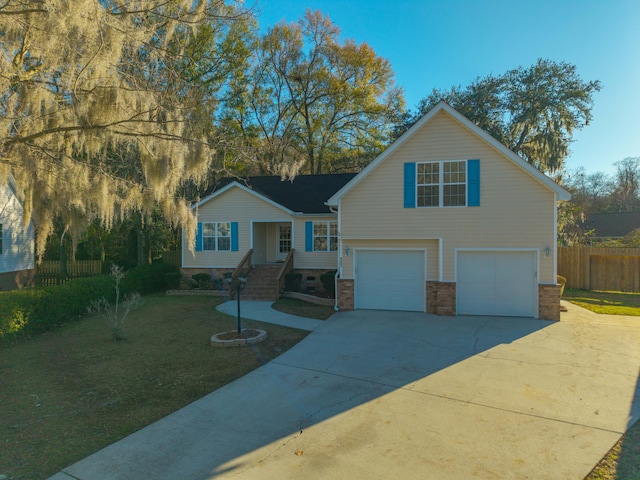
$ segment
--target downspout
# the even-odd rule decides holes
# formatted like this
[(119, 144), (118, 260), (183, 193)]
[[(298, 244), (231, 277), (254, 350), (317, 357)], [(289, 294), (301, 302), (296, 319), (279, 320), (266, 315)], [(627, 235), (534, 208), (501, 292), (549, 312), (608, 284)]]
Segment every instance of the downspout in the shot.
[(339, 311), (338, 300), (338, 278), (341, 270), (342, 258), (342, 247), (341, 230), (341, 226), (339, 210), (332, 206), (329, 206), (329, 210), (334, 213), (338, 216), (338, 233), (339, 237), (338, 248), (338, 263), (334, 277), (334, 311), (337, 312)]

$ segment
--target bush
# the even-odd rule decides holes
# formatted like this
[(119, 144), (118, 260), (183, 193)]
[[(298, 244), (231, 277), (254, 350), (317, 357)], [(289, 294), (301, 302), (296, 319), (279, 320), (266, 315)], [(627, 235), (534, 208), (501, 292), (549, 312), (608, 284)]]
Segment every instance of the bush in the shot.
[(140, 265), (126, 272), (124, 279), (122, 280), (121, 287), (123, 294), (137, 292), (143, 295), (167, 290), (169, 286), (165, 275), (169, 273), (179, 272), (178, 267), (165, 263), (160, 262), (147, 265)]
[(333, 296), (335, 293), (335, 276), (338, 270), (331, 270), (324, 273), (319, 277), (326, 293)]
[(285, 290), (292, 292), (300, 292), (302, 283), (302, 273), (297, 273), (292, 272), (285, 274)]
[(6, 339), (18, 336), (30, 336), (56, 327), (69, 321), (86, 315), (86, 308), (92, 301), (106, 295), (111, 295), (111, 281), (109, 276), (99, 276), (72, 280), (62, 285), (48, 287), (40, 289), (27, 289), (5, 292), (0, 292), (0, 340)]
[(207, 289), (211, 288), (211, 284), (212, 284), (211, 280), (212, 276), (206, 273), (198, 273), (193, 275), (192, 274), (192, 279), (196, 281), (200, 289)]
[[(5, 340), (13, 337), (34, 335), (87, 315), (87, 307), (94, 301), (103, 297), (111, 303), (116, 299), (110, 274), (95, 277), (78, 278), (61, 285), (34, 289), (30, 288), (16, 291), (0, 292), (0, 340)], [(128, 271), (121, 284), (121, 295), (137, 293), (146, 294), (166, 290), (168, 286), (166, 274), (178, 272), (178, 267), (162, 263), (139, 266)]]
[(182, 278), (182, 274), (179, 272), (172, 272), (168, 273), (165, 273), (165, 281), (169, 289), (176, 289), (180, 288), (180, 283)]

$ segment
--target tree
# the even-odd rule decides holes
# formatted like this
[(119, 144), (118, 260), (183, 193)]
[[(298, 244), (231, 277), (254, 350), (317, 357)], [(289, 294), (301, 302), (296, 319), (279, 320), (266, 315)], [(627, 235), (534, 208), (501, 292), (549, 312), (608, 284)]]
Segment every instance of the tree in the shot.
[(293, 176), (299, 170), (313, 174), (358, 168), (369, 161), (383, 149), (390, 137), (390, 126), (395, 122), (404, 105), (401, 89), (396, 88), (390, 62), (376, 55), (368, 44), (357, 44), (351, 40), (340, 42), (338, 28), (319, 12), (308, 10), (300, 21), (292, 24), (280, 23), (270, 29), (258, 42), (252, 67), (245, 81), (237, 86), (237, 102), (227, 113), (227, 118), (243, 136), (245, 146), (253, 147), (260, 171)]
[(617, 169), (615, 176), (613, 192), (611, 194), (612, 204), (614, 211), (623, 212), (629, 212), (638, 210), (640, 206), (640, 157), (628, 157), (613, 164)]
[(614, 181), (605, 173), (600, 171), (588, 174), (584, 167), (580, 167), (575, 170), (565, 175), (563, 179), (564, 187), (570, 191), (572, 197), (571, 202), (577, 206), (585, 213), (597, 213), (611, 210), (611, 201), (610, 197), (614, 187)]
[[(158, 206), (171, 225), (184, 225), (187, 241), (194, 244), (195, 222), (187, 201), (174, 195), (186, 180), (199, 180), (206, 173), (211, 161), (210, 113), (216, 109), (215, 99), (222, 90), (222, 79), (228, 71), (223, 44), (229, 45), (233, 24), (248, 14), (241, 7), (218, 0), (31, 0), (7, 0), (0, 8), (0, 33), (3, 39), (0, 50), (0, 182), (12, 175), (25, 195), (25, 222), (33, 216), (36, 221), (38, 248), (40, 255), (58, 217), (75, 241), (96, 217), (107, 227), (136, 210), (146, 215)], [(113, 151), (130, 151), (124, 162), (114, 161)], [(200, 41), (210, 46), (219, 42), (221, 49), (205, 51), (198, 47)], [(140, 175), (121, 174), (136, 169)]]
[(544, 173), (553, 173), (561, 169), (564, 161), (569, 154), (569, 148), (574, 132), (586, 126), (592, 118), (593, 94), (601, 89), (600, 81), (584, 82), (578, 74), (575, 66), (564, 62), (559, 63), (549, 60), (540, 59), (529, 68), (519, 67), (497, 76), (491, 75), (478, 79), (465, 88), (454, 87), (447, 91), (436, 90), (420, 101), (417, 113), (405, 116), (404, 121), (397, 129), (398, 136), (440, 101), (444, 100), (457, 110)]

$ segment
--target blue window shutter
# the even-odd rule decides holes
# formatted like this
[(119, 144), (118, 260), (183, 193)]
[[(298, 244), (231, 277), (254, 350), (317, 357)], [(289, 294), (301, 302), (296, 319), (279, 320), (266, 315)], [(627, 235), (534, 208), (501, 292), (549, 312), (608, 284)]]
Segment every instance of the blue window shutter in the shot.
[(305, 222), (305, 251), (313, 251), (313, 223), (312, 221), (309, 221)]
[(404, 163), (404, 208), (416, 208), (416, 163)]
[(231, 251), (238, 251), (238, 222), (231, 222)]
[(202, 251), (203, 249), (203, 228), (202, 223), (198, 222), (197, 226), (196, 245), (196, 251)]
[(472, 160), (467, 160), (468, 189), (467, 206), (480, 206), (480, 160), (476, 159)]

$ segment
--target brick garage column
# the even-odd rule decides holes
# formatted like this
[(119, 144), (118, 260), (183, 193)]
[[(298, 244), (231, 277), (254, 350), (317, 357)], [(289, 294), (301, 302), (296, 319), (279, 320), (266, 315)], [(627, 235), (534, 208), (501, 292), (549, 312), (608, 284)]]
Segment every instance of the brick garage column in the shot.
[(438, 282), (429, 281), (426, 285), (427, 314), (428, 313), (445, 316), (452, 316), (456, 315), (456, 284), (453, 282)]
[(338, 306), (340, 310), (354, 310), (354, 279), (338, 279)]
[(560, 320), (560, 297), (561, 287), (559, 284), (553, 285), (549, 285), (539, 284), (539, 290), (538, 317), (545, 320), (558, 321)]

